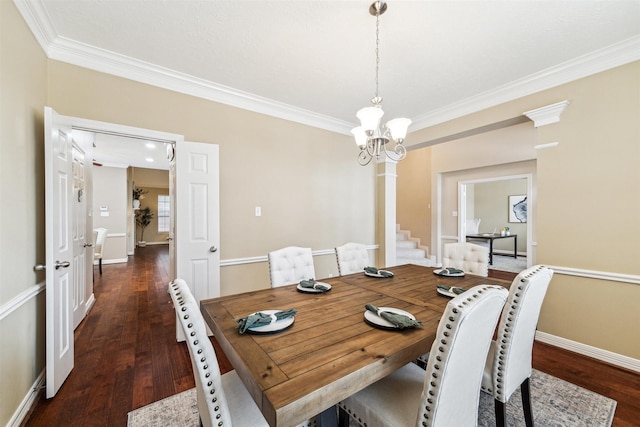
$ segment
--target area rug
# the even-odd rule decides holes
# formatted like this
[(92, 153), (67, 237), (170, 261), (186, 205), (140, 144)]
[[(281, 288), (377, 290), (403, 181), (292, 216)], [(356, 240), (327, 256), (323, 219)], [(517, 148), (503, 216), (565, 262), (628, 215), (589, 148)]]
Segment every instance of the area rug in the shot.
[[(531, 394), (535, 426), (540, 427), (610, 427), (616, 407), (616, 401), (539, 371), (534, 370), (531, 379)], [(199, 427), (195, 388), (153, 403), (128, 413), (128, 427), (176, 426), (185, 427)], [(507, 406), (507, 416), (506, 425), (513, 427), (525, 426), (522, 409), (520, 392), (518, 389), (511, 398)], [(493, 399), (485, 393), (481, 393), (478, 423), (479, 427), (495, 427)], [(352, 419), (351, 426), (356, 426)]]
[(519, 273), (527, 268), (527, 257), (518, 257), (517, 259), (512, 256), (496, 255), (494, 253), (493, 260), (493, 264), (489, 265), (489, 269), (505, 271), (516, 273)]

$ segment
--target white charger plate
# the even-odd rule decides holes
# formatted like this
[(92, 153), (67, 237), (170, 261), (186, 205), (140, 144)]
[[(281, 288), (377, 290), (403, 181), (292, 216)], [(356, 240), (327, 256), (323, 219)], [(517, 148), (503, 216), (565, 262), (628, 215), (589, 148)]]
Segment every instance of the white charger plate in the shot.
[(321, 289), (307, 288), (303, 287), (299, 284), (298, 283), (297, 288), (300, 292), (311, 293), (325, 293), (331, 290), (331, 285), (327, 283), (323, 282), (316, 282), (316, 284), (320, 284), (326, 286), (328, 289), (325, 291), (319, 290)]
[(378, 270), (378, 272), (382, 271), (385, 272), (390, 273), (390, 276), (385, 276), (379, 273), (374, 274), (366, 271), (364, 272), (367, 276), (379, 278), (384, 278), (393, 277), (393, 272), (386, 270)]
[[(247, 329), (247, 332), (258, 334), (267, 334), (279, 332), (284, 330), (288, 328), (293, 325), (296, 316), (293, 316), (288, 318), (280, 320), (273, 321), (269, 324), (255, 327), (251, 327)], [(266, 314), (272, 315), (283, 310), (262, 310), (259, 312)], [(256, 314), (257, 312), (251, 313)]]
[[(385, 329), (400, 330), (395, 325), (379, 316), (375, 313), (367, 309), (364, 314), (365, 321), (373, 326)], [(414, 315), (404, 310), (391, 307), (379, 307), (380, 310), (404, 315), (414, 320), (416, 319)]]
[(466, 274), (464, 272), (453, 274), (443, 274), (443, 271), (447, 271), (444, 269), (437, 269), (433, 271), (436, 274), (445, 277), (462, 277)]

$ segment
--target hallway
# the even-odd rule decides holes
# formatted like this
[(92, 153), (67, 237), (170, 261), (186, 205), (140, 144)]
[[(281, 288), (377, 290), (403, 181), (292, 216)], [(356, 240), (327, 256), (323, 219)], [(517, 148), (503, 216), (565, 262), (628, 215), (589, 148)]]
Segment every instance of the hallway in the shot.
[[(55, 397), (49, 400), (40, 399), (24, 426), (126, 426), (128, 412), (134, 409), (193, 387), (194, 383), (187, 347), (175, 341), (175, 314), (166, 288), (169, 281), (168, 270), (169, 258), (166, 244), (139, 248), (126, 264), (104, 264), (102, 276), (95, 267), (94, 291), (96, 302), (88, 315), (75, 331), (75, 367)], [(225, 372), (230, 369), (230, 364), (221, 361), (221, 369)]]

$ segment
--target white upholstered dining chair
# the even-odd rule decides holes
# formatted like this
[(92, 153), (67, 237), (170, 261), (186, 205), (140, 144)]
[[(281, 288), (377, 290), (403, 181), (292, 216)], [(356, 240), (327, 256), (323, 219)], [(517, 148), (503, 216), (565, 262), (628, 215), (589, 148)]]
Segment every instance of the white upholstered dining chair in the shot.
[(538, 318), (544, 298), (553, 274), (552, 270), (539, 264), (519, 273), (512, 282), (506, 304), (505, 304), (497, 331), (496, 340), (492, 341), (488, 354), (482, 382), (482, 390), (492, 395), (495, 401), (496, 426), (501, 427), (505, 426), (506, 410), (506, 404), (514, 391), (520, 386), (526, 426), (533, 427), (533, 418), (530, 399), (530, 388), (529, 381), (532, 371), (532, 350)]
[(393, 373), (340, 402), (340, 427), (348, 425), (349, 416), (358, 422), (361, 426), (374, 427), (402, 426), (449, 427), (476, 426), (477, 420), (480, 388), (486, 357), (493, 333), (508, 292), (500, 286), (478, 285), (448, 302), (440, 321), (425, 372), (413, 363), (409, 363)]
[[(198, 304), (185, 281), (181, 279), (177, 279), (169, 284), (169, 291), (177, 315), (178, 321), (184, 333), (190, 356), (196, 385), (198, 410), (202, 426), (206, 427), (223, 426), (235, 426), (268, 427), (267, 422), (235, 370), (230, 371), (221, 375), (215, 351), (207, 333), (206, 325)], [(297, 427), (307, 427), (316, 425), (316, 418), (300, 423)]]
[(302, 280), (315, 279), (315, 273), (313, 257), (311, 248), (305, 248), (293, 246), (289, 246), (275, 251), (269, 252), (268, 256), (271, 287), (277, 287), (291, 284), (298, 283)]
[(98, 261), (99, 271), (100, 275), (102, 275), (102, 261), (107, 232), (108, 230), (105, 228), (97, 228), (93, 230), (95, 234), (94, 249), (94, 261), (96, 260)]
[(259, 409), (242, 383), (235, 370), (221, 375), (214, 348), (209, 339), (203, 317), (199, 310), (198, 305), (185, 281), (177, 278), (169, 286), (169, 290), (177, 315), (179, 323), (184, 333), (192, 363), (196, 386), (198, 410), (201, 422), (204, 427), (239, 425), (269, 426)]
[(489, 254), (489, 249), (479, 245), (463, 242), (457, 243), (449, 243), (444, 245), (442, 263), (443, 267), (448, 268), (455, 268), (463, 270), (467, 273), (486, 277), (488, 276)]
[(368, 252), (366, 245), (357, 243), (348, 243), (337, 247), (335, 249), (338, 267), (338, 271), (340, 276), (364, 271), (364, 268), (371, 265)]

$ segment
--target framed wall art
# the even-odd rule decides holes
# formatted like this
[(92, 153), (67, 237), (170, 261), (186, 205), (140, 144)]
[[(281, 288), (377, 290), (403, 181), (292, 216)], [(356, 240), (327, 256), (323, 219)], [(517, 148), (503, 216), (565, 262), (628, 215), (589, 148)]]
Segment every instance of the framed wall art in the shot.
[(508, 198), (508, 206), (509, 210), (508, 215), (508, 222), (513, 223), (527, 223), (527, 195), (509, 195)]

